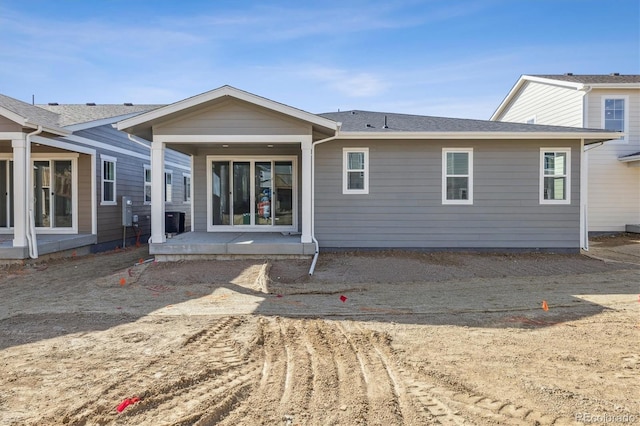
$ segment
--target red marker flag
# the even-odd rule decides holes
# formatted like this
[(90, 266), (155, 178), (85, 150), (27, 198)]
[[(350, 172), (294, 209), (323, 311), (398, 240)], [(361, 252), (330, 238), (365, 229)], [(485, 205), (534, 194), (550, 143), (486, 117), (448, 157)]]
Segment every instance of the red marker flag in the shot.
[(346, 302), (347, 298), (346, 296), (342, 295), (341, 294), (340, 299), (343, 303)]

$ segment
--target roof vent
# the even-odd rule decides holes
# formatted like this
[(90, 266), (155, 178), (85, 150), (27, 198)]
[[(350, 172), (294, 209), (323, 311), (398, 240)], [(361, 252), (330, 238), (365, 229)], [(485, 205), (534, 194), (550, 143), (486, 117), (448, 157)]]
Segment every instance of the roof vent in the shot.
[(620, 76), (620, 73), (611, 73), (610, 76)]
[(86, 103), (87, 106), (96, 106), (96, 104), (94, 103)]
[(352, 114), (350, 115), (355, 115), (356, 113), (357, 112), (352, 110), (350, 113)]
[(57, 106), (60, 104), (56, 102), (49, 102), (48, 105), (51, 106)]
[(133, 103), (126, 102), (125, 104), (124, 102), (124, 106), (133, 106)]
[(389, 128), (387, 124), (387, 117), (385, 114), (384, 119), (384, 123), (383, 127), (384, 129), (388, 129)]
[(366, 126), (368, 128), (373, 128), (374, 126), (370, 124), (367, 123)]
[(573, 76), (574, 74), (570, 72), (563, 74), (566, 76)]

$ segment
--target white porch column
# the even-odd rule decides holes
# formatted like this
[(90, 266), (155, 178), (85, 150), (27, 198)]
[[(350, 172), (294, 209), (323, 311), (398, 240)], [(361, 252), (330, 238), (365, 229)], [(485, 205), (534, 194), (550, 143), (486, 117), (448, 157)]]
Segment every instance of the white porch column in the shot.
[(153, 140), (151, 147), (151, 239), (151, 243), (165, 243), (165, 207), (164, 196), (165, 191), (164, 170), (164, 155), (165, 143)]
[(312, 136), (309, 136), (301, 141), (302, 155), (302, 194), (301, 243), (309, 243), (313, 242), (311, 233), (313, 216), (312, 218), (312, 158), (311, 154), (312, 146)]
[(14, 167), (13, 165), (13, 184), (14, 202), (13, 206), (14, 218), (14, 232), (13, 247), (27, 247), (27, 239), (26, 235), (28, 223), (27, 224), (28, 201), (28, 189), (26, 185), (27, 178), (26, 174), (30, 170), (26, 165), (31, 160), (27, 157), (26, 138), (23, 134), (22, 139), (13, 139), (12, 142)]

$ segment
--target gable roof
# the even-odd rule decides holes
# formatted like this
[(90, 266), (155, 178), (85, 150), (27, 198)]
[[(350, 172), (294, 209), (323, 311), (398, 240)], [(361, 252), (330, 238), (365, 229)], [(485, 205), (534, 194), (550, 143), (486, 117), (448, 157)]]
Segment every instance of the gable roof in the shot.
[(621, 75), (616, 73), (607, 75), (575, 75), (571, 73), (557, 75), (522, 75), (506, 96), (490, 118), (490, 120), (496, 120), (500, 116), (522, 87), (526, 82), (535, 82), (566, 87), (582, 91), (587, 91), (593, 88), (612, 89), (640, 89), (640, 75)]
[(165, 105), (154, 104), (146, 105), (122, 104), (48, 104), (44, 105), (36, 105), (40, 108), (58, 115), (60, 125), (64, 127), (77, 125), (81, 123), (90, 123), (95, 121), (141, 113), (156, 109)]
[(206, 103), (228, 97), (244, 101), (264, 108), (269, 109), (312, 124), (324, 128), (335, 131), (338, 128), (335, 122), (311, 113), (238, 89), (228, 85), (170, 104), (149, 112), (141, 114), (131, 118), (123, 120), (117, 123), (118, 130), (133, 131), (139, 131), (143, 128), (151, 127), (156, 121), (168, 119), (171, 116), (179, 113), (183, 113), (196, 108)]
[(585, 139), (585, 143), (594, 143), (618, 138), (620, 133), (597, 129), (588, 129), (572, 127), (528, 124), (469, 119), (439, 117), (353, 110), (355, 111), (324, 113), (318, 115), (341, 123), (340, 132), (340, 137), (395, 138), (409, 138), (422, 139), (427, 138), (458, 139), (462, 138), (489, 139), (530, 138), (545, 139)]
[(60, 135), (68, 135), (69, 131), (62, 129), (59, 123), (59, 115), (43, 109), (25, 102), (0, 94), (0, 114), (10, 120), (15, 122), (23, 127), (37, 129), (39, 125), (48, 132)]

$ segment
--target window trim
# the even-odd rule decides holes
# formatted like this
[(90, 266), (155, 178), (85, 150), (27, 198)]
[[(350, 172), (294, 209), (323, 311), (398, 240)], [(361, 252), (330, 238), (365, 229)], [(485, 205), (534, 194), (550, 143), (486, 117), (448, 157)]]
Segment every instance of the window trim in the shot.
[[(164, 202), (167, 203), (173, 203), (173, 170), (171, 170), (165, 169), (164, 174)], [(171, 183), (169, 184), (170, 186), (170, 191), (167, 191), (168, 187), (167, 182), (167, 176), (170, 176)]]
[[(571, 148), (567, 147), (547, 147), (545, 148), (540, 148), (539, 180), (539, 203), (542, 205), (570, 205), (571, 203)], [(566, 168), (564, 176), (566, 177), (566, 190), (565, 199), (559, 200), (550, 200), (544, 198), (544, 177), (552, 177), (544, 174), (544, 163), (545, 153), (549, 152), (558, 153), (565, 153), (567, 159)]]
[[(101, 200), (100, 205), (117, 205), (117, 158), (115, 157), (100, 154), (101, 170)], [(112, 180), (105, 180), (105, 162), (113, 163), (113, 175), (114, 175)], [(113, 200), (105, 200), (105, 183), (109, 182), (113, 184)]]
[[(190, 204), (191, 202), (191, 174), (182, 172), (183, 182), (183, 204)], [(189, 184), (187, 189), (186, 179), (189, 179)]]
[[(352, 147), (350, 148), (343, 148), (343, 194), (369, 194), (369, 147)], [(357, 172), (361, 170), (348, 170), (348, 157), (349, 153), (364, 153), (364, 159), (363, 163), (364, 182), (363, 189), (348, 189), (348, 176), (350, 172)]]
[[(150, 165), (144, 163), (143, 168), (143, 205), (151, 205), (151, 200), (147, 201), (146, 198), (146, 187), (152, 188), (151, 167)], [(150, 179), (147, 183), (146, 176), (146, 171), (149, 170), (150, 174)], [(151, 195), (151, 190), (150, 193)]]
[(629, 130), (629, 95), (606, 94), (601, 95), (601, 128), (605, 130), (605, 104), (607, 100), (624, 100), (624, 126), (623, 131), (625, 136), (617, 139), (613, 139), (612, 143), (624, 144), (628, 143), (628, 137), (627, 137)]
[[(473, 187), (473, 148), (460, 148), (442, 147), (442, 205), (473, 205), (474, 192)], [(468, 175), (447, 175), (447, 153), (463, 152), (468, 154)], [(452, 199), (447, 198), (447, 177), (468, 177), (468, 199), (464, 200)]]

